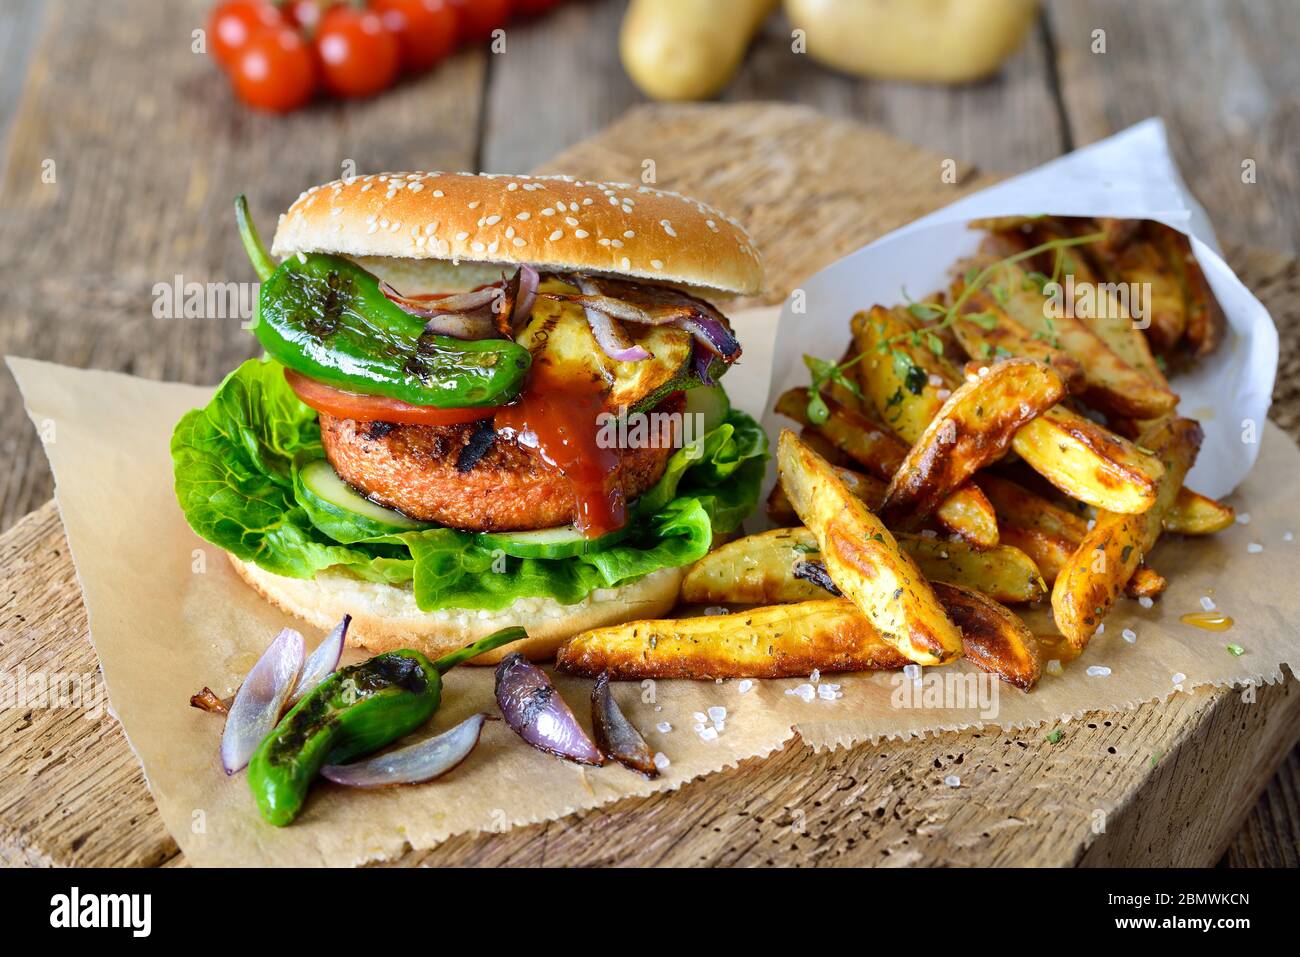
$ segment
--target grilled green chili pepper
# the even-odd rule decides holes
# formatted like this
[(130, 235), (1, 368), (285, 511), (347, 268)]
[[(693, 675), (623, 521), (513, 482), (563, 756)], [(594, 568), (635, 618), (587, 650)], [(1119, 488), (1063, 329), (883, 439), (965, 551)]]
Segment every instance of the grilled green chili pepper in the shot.
[(531, 361), (529, 350), (507, 339), (462, 340), (426, 332), (424, 321), (394, 304), (382, 291), (377, 277), (350, 260), (327, 254), (298, 254), (277, 267), (257, 237), (242, 196), (236, 200), (237, 219), (245, 248), (262, 281), (257, 317), (252, 330), (265, 351), (282, 364), (313, 379), (347, 391), (386, 396), (417, 405), (450, 408), (505, 404), (518, 393)]
[(248, 768), (248, 782), (264, 819), (276, 826), (288, 826), (300, 812), (310, 786), (323, 765), (343, 763), (379, 749), (418, 728), (432, 717), (440, 702), (442, 674), (455, 665), (497, 647), (527, 637), (524, 628), (506, 628), (433, 662), (416, 650), (401, 650), (383, 654), (336, 671), (289, 711), (255, 751)]

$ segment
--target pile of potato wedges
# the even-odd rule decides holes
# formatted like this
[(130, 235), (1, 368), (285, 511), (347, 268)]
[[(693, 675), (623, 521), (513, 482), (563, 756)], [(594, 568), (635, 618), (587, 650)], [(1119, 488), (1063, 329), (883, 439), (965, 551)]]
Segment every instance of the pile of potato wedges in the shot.
[[(1018, 217), (972, 223), (988, 233), (975, 256), (956, 265), (950, 287), (920, 302), (869, 308), (851, 317), (849, 344), (838, 364), (808, 357), (813, 384), (781, 394), (774, 408), (801, 428), (783, 430), (777, 444), (778, 482), (767, 502), (768, 516), (778, 528), (724, 543), (688, 570), (681, 602), (743, 610), (598, 628), (570, 640), (556, 658), (561, 670), (623, 678), (789, 677), (824, 672), (944, 665), (963, 658), (1026, 691), (1040, 679), (1045, 646), (1059, 662), (1079, 656), (1120, 596), (1156, 598), (1168, 582), (1148, 560), (1161, 534), (1208, 535), (1233, 524), (1234, 509), (1183, 486), (1203, 439), (1198, 423), (1178, 416), (1166, 372), (1184, 368), (1213, 352), (1224, 338), (1224, 319), (1182, 233), (1147, 221)], [(1056, 635), (1035, 635), (1009, 607), (1049, 601)]]

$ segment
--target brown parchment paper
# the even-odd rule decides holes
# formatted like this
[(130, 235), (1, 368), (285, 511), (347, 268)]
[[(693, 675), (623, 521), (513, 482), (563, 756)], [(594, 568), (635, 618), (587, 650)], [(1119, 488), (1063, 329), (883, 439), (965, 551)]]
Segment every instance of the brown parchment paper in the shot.
[[(294, 621), (262, 601), (235, 576), (221, 553), (191, 533), (174, 499), (168, 442), (175, 422), (187, 409), (205, 404), (213, 390), (9, 358), (31, 416), (44, 440), (57, 482), (57, 497), (87, 606), (90, 628), (113, 709), (142, 765), (165, 824), (192, 865), (350, 865), (428, 846), (462, 831), (495, 831), (665, 789), (783, 747), (796, 730), (816, 748), (975, 726), (1025, 727), (1094, 710), (1119, 710), (1200, 686), (1279, 681), (1300, 661), (1300, 586), (1294, 566), (1300, 528), (1300, 452), (1280, 430), (1268, 424), (1258, 465), (1231, 501), (1251, 520), (1208, 539), (1168, 538), (1151, 558), (1171, 584), (1151, 610), (1123, 599), (1082, 657), (1026, 694), (991, 681), (971, 700), (932, 698), (945, 671), (965, 672), (970, 666), (925, 671), (918, 685), (898, 674), (824, 676), (840, 687), (842, 698), (806, 702), (786, 693), (807, 680), (757, 681), (742, 694), (740, 681), (620, 684), (615, 692), (624, 710), (671, 763), (661, 780), (649, 782), (622, 768), (583, 769), (529, 749), (500, 722), (488, 723), (479, 748), (449, 776), (428, 785), (369, 792), (319, 785), (297, 823), (281, 830), (261, 823), (241, 774), (227, 779), (216, 756), (222, 721), (188, 707), (188, 696), (205, 684), (228, 694), (278, 629)], [(459, 668), (450, 673), (434, 727), (440, 731), (478, 709), (493, 712), (491, 669)], [(1227, 632), (1202, 631), (1177, 621), (1208, 596), (1237, 623)], [(693, 732), (694, 714), (719, 704), (727, 709), (724, 731), (712, 742)], [(560, 677), (559, 688), (584, 719), (590, 682)], [(1089, 676), (1088, 666), (1109, 667), (1108, 676)], [(1226, 649), (1230, 642), (1245, 649), (1239, 658)], [(322, 637), (306, 628), (309, 646)]]

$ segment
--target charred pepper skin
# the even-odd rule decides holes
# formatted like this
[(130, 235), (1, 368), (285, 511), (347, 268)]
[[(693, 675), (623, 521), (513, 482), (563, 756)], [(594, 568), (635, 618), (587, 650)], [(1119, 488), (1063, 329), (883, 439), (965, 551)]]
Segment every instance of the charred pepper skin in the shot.
[(248, 783), (264, 820), (276, 826), (287, 826), (297, 817), (323, 764), (342, 764), (380, 749), (425, 724), (438, 708), (441, 696), (441, 675), (455, 665), (500, 646), (527, 638), (524, 628), (506, 628), (432, 662), (419, 651), (400, 649), (335, 671), (288, 712), (255, 751), (248, 768)]
[(286, 826), (296, 818), (321, 767), (327, 763), (342, 763), (378, 749), (420, 727), (434, 714), (440, 701), (441, 681), (439, 672), (423, 654), (409, 649), (385, 654), (336, 671), (289, 711), (256, 751), (249, 764), (248, 782), (263, 818), (275, 826)]
[(416, 405), (449, 408), (493, 406), (506, 403), (518, 395), (531, 363), (531, 352), (506, 338), (467, 341), (425, 332), (424, 321), (404, 311), (385, 296), (377, 277), (352, 261), (327, 254), (298, 254), (277, 266), (260, 238), (249, 213), (246, 197), (239, 195), (235, 202), (236, 219), (243, 246), (262, 284), (253, 332), (265, 351), (284, 366), (323, 383), (347, 391), (394, 398)]
[(507, 339), (460, 340), (426, 332), (424, 322), (395, 305), (382, 292), (378, 278), (353, 262), (328, 254), (295, 255), (280, 265), (262, 284), (253, 332), (264, 350), (283, 365), (333, 387), (358, 393), (387, 396), (416, 405), (451, 408), (501, 405), (518, 395), (531, 362), (529, 350)]

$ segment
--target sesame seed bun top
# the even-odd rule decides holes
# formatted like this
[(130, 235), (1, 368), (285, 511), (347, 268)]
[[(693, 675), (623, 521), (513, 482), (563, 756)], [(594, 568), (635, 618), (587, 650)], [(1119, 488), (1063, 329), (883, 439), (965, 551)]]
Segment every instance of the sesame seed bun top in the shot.
[(415, 276), (424, 262), (446, 275), (444, 261), (484, 264), (528, 264), (549, 271), (569, 270), (628, 277), (694, 287), (709, 291), (751, 296), (762, 290), (761, 257), (742, 226), (716, 209), (677, 194), (629, 184), (582, 181), (567, 177), (427, 172), (375, 174), (339, 180), (306, 190), (280, 219), (271, 251), (282, 258), (301, 252), (331, 253), (364, 261), (401, 260), (401, 272)]

